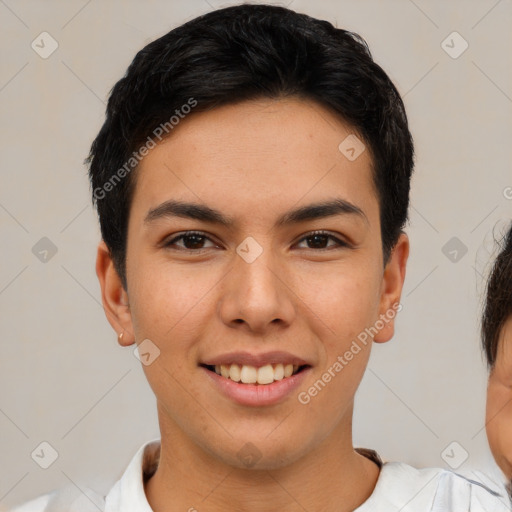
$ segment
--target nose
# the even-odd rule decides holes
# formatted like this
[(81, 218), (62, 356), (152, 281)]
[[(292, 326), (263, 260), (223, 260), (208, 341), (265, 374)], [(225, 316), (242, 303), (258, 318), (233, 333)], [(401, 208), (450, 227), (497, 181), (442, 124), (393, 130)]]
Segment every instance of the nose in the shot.
[(296, 297), (291, 285), (286, 278), (287, 274), (269, 249), (265, 249), (257, 259), (251, 262), (246, 261), (237, 255), (234, 262), (234, 266), (225, 278), (222, 289), (222, 296), (220, 302), (220, 315), (223, 322), (230, 327), (242, 328), (248, 331), (262, 335), (282, 328), (292, 324), (295, 314), (294, 297)]

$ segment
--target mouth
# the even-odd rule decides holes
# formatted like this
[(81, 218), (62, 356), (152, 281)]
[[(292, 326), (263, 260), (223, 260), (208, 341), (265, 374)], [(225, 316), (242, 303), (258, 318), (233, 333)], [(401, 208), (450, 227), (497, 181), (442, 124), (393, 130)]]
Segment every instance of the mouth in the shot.
[(227, 399), (240, 405), (257, 407), (278, 405), (292, 398), (295, 391), (307, 381), (311, 379), (314, 359), (304, 359), (295, 353), (279, 350), (258, 353), (245, 351), (235, 351), (228, 353), (213, 355), (198, 362), (198, 366), (213, 388)]
[(313, 369), (310, 364), (268, 363), (257, 366), (233, 363), (229, 364), (200, 364), (199, 366), (210, 384), (222, 395), (231, 401), (243, 406), (256, 407), (274, 406), (292, 398), (297, 389), (305, 383)]
[(242, 384), (262, 385), (263, 386), (289, 378), (307, 369), (310, 365), (305, 365), (283, 364), (279, 363), (277, 364), (267, 364), (259, 367), (248, 365), (237, 364), (223, 365), (212, 365), (202, 364), (200, 365), (208, 370), (234, 382)]

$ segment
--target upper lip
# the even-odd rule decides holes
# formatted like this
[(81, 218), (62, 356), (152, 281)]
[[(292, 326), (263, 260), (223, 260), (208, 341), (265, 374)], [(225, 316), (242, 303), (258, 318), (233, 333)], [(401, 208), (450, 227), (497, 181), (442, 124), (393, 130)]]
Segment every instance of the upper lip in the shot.
[(213, 366), (218, 365), (225, 365), (238, 364), (259, 367), (269, 364), (291, 364), (301, 366), (310, 364), (303, 359), (293, 354), (282, 351), (274, 351), (257, 354), (253, 354), (241, 351), (239, 352), (232, 352), (213, 357), (202, 362), (203, 365)]

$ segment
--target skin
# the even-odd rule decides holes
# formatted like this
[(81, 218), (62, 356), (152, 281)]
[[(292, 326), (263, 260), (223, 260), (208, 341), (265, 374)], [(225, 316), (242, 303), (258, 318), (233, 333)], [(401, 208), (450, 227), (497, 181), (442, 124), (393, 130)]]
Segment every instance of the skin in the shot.
[(499, 340), (496, 361), (488, 379), (486, 415), (486, 431), (492, 453), (497, 463), (508, 479), (512, 482), (512, 317), (510, 317), (503, 326)]
[[(303, 99), (248, 101), (189, 116), (140, 163), (129, 221), (127, 251), (127, 292), (123, 288), (103, 241), (98, 247), (97, 268), (106, 315), (117, 333), (124, 332), (121, 344), (127, 346), (149, 338), (161, 350), (159, 358), (143, 369), (156, 397), (162, 444), (159, 468), (144, 488), (151, 507), (157, 512), (190, 509), (226, 510), (351, 511), (372, 494), (380, 471), (377, 465), (354, 451), (352, 440), (353, 399), (367, 365), (372, 343), (368, 343), (308, 405), (300, 404), (294, 392), (283, 403), (262, 407), (240, 406), (217, 391), (197, 364), (206, 359), (236, 350), (258, 353), (274, 350), (288, 351), (308, 361), (313, 367), (300, 391), (306, 390), (348, 349), (359, 333), (374, 323), (400, 301), (409, 247), (407, 235), (401, 235), (385, 268), (383, 262), (378, 201), (371, 174), (372, 159), (368, 150), (351, 163), (337, 147), (354, 130), (321, 106)], [(236, 220), (231, 228), (173, 216), (144, 223), (148, 211), (172, 198), (205, 204)], [(275, 228), (276, 219), (293, 208), (339, 197), (360, 208), (363, 214), (343, 214)], [(250, 235), (264, 250), (256, 260), (248, 264), (235, 250)], [(249, 469), (236, 454), (250, 441), (262, 457)], [(203, 232), (208, 238), (200, 242), (180, 239), (167, 248), (162, 244), (190, 229)], [(302, 240), (314, 230), (325, 230), (346, 244), (339, 247), (334, 239)], [(374, 342), (387, 342), (394, 334), (393, 319), (375, 337)]]

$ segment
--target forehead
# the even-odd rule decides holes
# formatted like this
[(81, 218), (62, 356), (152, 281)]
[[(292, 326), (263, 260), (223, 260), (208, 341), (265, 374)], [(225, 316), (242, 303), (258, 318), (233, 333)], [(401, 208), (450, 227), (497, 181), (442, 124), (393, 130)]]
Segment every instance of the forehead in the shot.
[(341, 196), (365, 210), (379, 209), (372, 176), (372, 161), (370, 153), (353, 127), (317, 103), (296, 98), (277, 100), (257, 100), (228, 105), (204, 112), (197, 112), (181, 120), (170, 136), (150, 151), (140, 164), (136, 176), (134, 203), (152, 206), (169, 199), (169, 194), (204, 202), (210, 206), (221, 209), (252, 210), (256, 215), (283, 203), (311, 202), (329, 195)]

